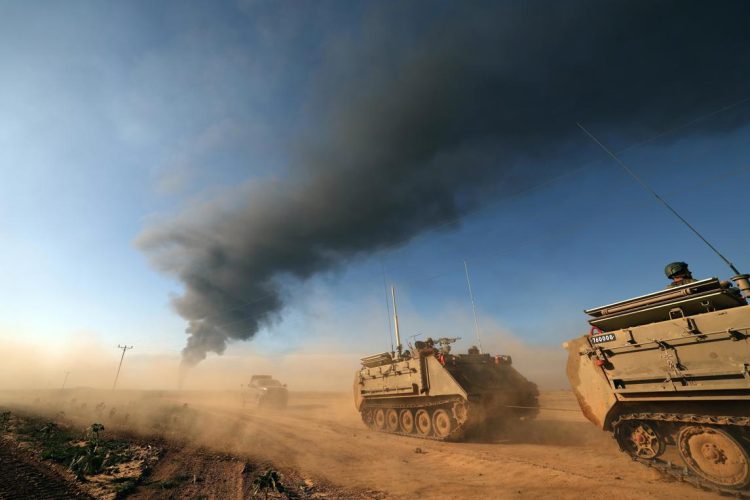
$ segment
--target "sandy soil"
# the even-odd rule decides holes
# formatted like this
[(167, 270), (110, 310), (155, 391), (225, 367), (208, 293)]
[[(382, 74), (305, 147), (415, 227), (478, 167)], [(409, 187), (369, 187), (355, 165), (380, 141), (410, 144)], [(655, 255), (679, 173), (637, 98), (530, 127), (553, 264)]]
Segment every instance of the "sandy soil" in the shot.
[[(191, 447), (227, 455), (225, 464), (212, 463), (215, 471), (209, 472), (199, 453), (194, 456), (185, 452), (171, 460), (172, 468), (160, 465), (164, 478), (177, 474), (189, 477), (203, 474), (203, 485), (192, 486), (191, 495), (208, 493), (213, 498), (247, 497), (248, 487), (241, 480), (245, 460), (271, 464), (294, 471), (309, 482), (321, 481), (368, 496), (395, 498), (557, 498), (620, 499), (715, 498), (714, 494), (701, 491), (689, 485), (668, 481), (657, 473), (627, 459), (609, 436), (584, 420), (569, 392), (543, 393), (541, 405), (563, 411), (542, 411), (536, 421), (464, 443), (443, 443), (371, 432), (365, 428), (347, 395), (317, 394), (292, 394), (288, 410), (280, 411), (263, 411), (242, 408), (237, 397), (226, 393), (213, 395), (172, 393), (150, 394), (146, 402), (116, 403), (129, 410), (130, 419), (105, 424), (131, 428), (139, 432), (160, 434), (168, 440), (188, 441)], [(141, 487), (137, 496), (154, 497)], [(227, 486), (216, 490), (215, 482), (222, 482)]]
[(377, 433), (366, 430), (348, 397), (295, 395), (286, 411), (264, 412), (196, 403), (197, 408), (232, 426), (234, 438), (229, 447), (234, 451), (261, 456), (347, 487), (369, 488), (384, 491), (392, 498), (514, 498), (519, 497), (592, 498), (712, 498), (716, 495), (697, 490), (688, 485), (667, 481), (657, 473), (627, 459), (619, 450), (613, 439), (583, 419), (571, 394), (567, 392), (543, 393), (541, 404), (546, 407), (573, 411), (543, 411), (535, 422), (466, 443), (443, 443)]

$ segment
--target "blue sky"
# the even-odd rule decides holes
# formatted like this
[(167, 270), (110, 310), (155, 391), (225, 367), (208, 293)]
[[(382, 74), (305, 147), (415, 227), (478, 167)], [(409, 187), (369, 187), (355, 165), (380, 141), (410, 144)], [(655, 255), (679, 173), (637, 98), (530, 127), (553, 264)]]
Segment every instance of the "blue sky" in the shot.
[[(248, 179), (288, 175), (289, 140), (316, 124), (310, 105), (318, 64), (330, 48), (333, 33), (340, 39), (357, 32), (360, 6), (340, 10), (335, 4), (248, 2), (209, 8), (202, 3), (151, 3), (11, 2), (0, 7), (0, 277), (0, 339), (22, 336), (28, 343), (60, 345), (77, 332), (91, 332), (105, 345), (128, 342), (143, 352), (175, 353), (185, 344), (184, 321), (170, 309), (169, 296), (181, 292), (181, 283), (152, 269), (133, 241), (147, 225), (198, 199), (213, 199)], [(470, 309), (462, 263), (468, 261), (479, 311), (529, 343), (553, 346), (586, 330), (583, 309), (664, 287), (663, 265), (674, 260), (686, 260), (697, 276), (730, 276), (723, 263), (581, 134), (555, 162), (565, 168), (581, 166), (575, 173), (507, 200), (491, 202), (453, 226), (425, 232), (403, 246), (352, 259), (342, 270), (317, 276), (305, 283), (290, 282), (286, 292), (291, 298), (279, 321), (262, 331), (253, 348), (272, 354), (325, 345), (348, 353), (382, 348), (385, 325), (383, 269), (402, 294), (401, 321), (405, 332), (448, 309)], [(750, 127), (750, 103), (742, 104), (703, 121), (721, 131), (706, 136), (687, 127), (623, 154), (624, 159), (743, 270), (750, 269), (745, 193), (750, 176)], [(667, 121), (675, 126), (701, 114), (699, 103)], [(320, 324), (330, 318), (332, 329), (304, 333), (311, 316)], [(371, 320), (361, 329), (362, 314), (383, 318), (380, 332)], [(470, 336), (471, 322), (455, 325), (456, 335)], [(631, 145), (606, 135), (620, 149)], [(570, 116), (571, 130), (579, 117)], [(711, 100), (731, 102), (713, 94)]]

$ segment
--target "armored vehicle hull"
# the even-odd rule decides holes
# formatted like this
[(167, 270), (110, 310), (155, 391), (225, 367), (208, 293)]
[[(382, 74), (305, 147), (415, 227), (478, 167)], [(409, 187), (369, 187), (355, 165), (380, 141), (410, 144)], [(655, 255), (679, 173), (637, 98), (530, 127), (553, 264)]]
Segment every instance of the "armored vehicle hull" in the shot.
[(592, 328), (591, 334), (565, 343), (569, 353), (567, 372), (573, 391), (586, 418), (604, 430), (612, 432), (622, 450), (636, 460), (699, 486), (735, 495), (750, 495), (750, 307), (737, 289), (714, 278), (693, 283), (588, 311)]
[(509, 357), (484, 354), (453, 355), (428, 348), (420, 351), (417, 356), (395, 356), (389, 353), (362, 358), (363, 367), (355, 374), (354, 385), (355, 405), (366, 425), (377, 431), (435, 440), (459, 440), (473, 429), (486, 422), (534, 417), (538, 411), (538, 392), (535, 384), (528, 381), (513, 368)]

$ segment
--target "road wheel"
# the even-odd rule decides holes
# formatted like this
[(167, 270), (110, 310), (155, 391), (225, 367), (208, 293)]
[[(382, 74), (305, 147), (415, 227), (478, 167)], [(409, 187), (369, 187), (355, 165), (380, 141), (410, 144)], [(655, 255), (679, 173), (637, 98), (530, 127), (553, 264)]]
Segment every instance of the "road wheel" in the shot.
[(446, 410), (442, 409), (437, 409), (433, 414), (432, 421), (436, 436), (443, 438), (447, 437), (452, 431), (454, 427), (453, 422), (450, 416)]
[(394, 409), (388, 409), (386, 413), (386, 427), (388, 431), (393, 433), (398, 432), (399, 428), (399, 417), (398, 412)]
[(375, 410), (373, 422), (376, 430), (380, 431), (384, 430), (385, 426), (385, 413), (384, 409), (380, 408), (380, 409)]
[(619, 444), (627, 453), (634, 457), (648, 460), (653, 459), (662, 454), (665, 448), (665, 442), (658, 433), (656, 427), (647, 422), (634, 420), (635, 421), (625, 421), (618, 427), (616, 437)]
[(409, 433), (414, 432), (414, 425), (415, 427), (414, 417), (412, 411), (407, 409), (405, 409), (400, 412), (400, 422), (401, 428), (404, 432)]
[(465, 423), (468, 419), (468, 413), (467, 404), (463, 401), (454, 404), (452, 412), (455, 419), (459, 424)]
[(415, 417), (415, 423), (416, 429), (418, 434), (422, 436), (429, 436), (432, 431), (432, 421), (428, 411), (424, 409), (421, 409), (416, 412)]
[(678, 437), (678, 447), (680, 454), (687, 465), (693, 472), (707, 480), (721, 486), (739, 489), (750, 484), (750, 459), (746, 450), (727, 432), (718, 428), (698, 426), (688, 426), (681, 430)]

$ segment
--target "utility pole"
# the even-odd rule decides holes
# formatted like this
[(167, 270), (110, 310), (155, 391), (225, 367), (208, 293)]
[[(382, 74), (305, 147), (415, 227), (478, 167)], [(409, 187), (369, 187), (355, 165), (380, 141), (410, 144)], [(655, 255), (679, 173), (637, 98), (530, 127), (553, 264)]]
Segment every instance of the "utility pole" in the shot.
[(116, 387), (117, 382), (121, 368), (124, 358), (125, 352), (128, 350), (133, 349), (134, 346), (120, 345), (118, 343), (118, 349), (122, 349), (122, 354), (115, 379), (113, 385), (112, 390), (114, 391)]
[(64, 391), (68, 377), (71, 372), (66, 370), (64, 380), (62, 386), (61, 391)]

